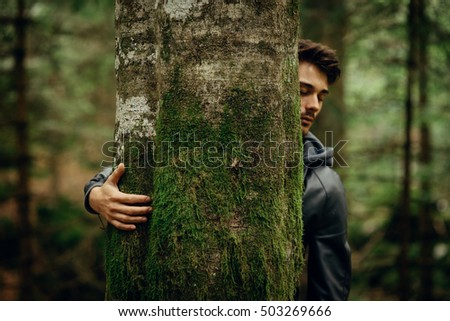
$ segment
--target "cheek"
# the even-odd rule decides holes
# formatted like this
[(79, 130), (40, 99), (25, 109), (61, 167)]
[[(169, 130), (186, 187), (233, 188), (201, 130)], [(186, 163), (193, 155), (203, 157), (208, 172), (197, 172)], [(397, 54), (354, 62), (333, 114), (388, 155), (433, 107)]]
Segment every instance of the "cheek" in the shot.
[(306, 99), (301, 99), (300, 104), (301, 110), (303, 113), (306, 109), (306, 101), (305, 103)]

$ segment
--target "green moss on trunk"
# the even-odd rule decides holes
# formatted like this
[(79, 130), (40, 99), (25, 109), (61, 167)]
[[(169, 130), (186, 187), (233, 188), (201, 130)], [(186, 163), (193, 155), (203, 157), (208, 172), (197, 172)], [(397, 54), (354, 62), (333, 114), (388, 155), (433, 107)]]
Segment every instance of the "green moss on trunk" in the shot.
[[(291, 300), (294, 294), (301, 262), (301, 198), (300, 187), (301, 178), (299, 169), (286, 171), (281, 155), (272, 155), (272, 166), (266, 166), (270, 145), (264, 140), (269, 132), (280, 141), (284, 131), (274, 127), (273, 113), (269, 112), (266, 104), (261, 104), (261, 94), (238, 88), (231, 89), (227, 98), (222, 121), (218, 126), (209, 125), (199, 98), (185, 89), (180, 68), (175, 69), (170, 90), (165, 95), (159, 117), (157, 146), (168, 146), (162, 141), (171, 141), (174, 149), (185, 148), (186, 154), (175, 153), (168, 165), (155, 170), (154, 212), (152, 217), (151, 230), (153, 244), (147, 266), (150, 276), (150, 284), (146, 299), (159, 300), (266, 300)], [(195, 154), (196, 148), (212, 141), (216, 147), (221, 146), (221, 166), (214, 167), (208, 166), (208, 153)], [(236, 142), (232, 148), (228, 148), (230, 141)], [(247, 148), (246, 142), (252, 142)]]
[[(148, 223), (137, 225), (137, 230), (131, 232), (121, 231), (108, 224), (107, 235), (108, 241), (106, 246), (105, 261), (105, 271), (107, 276), (106, 289), (106, 300), (141, 300), (148, 288), (148, 273), (145, 268), (145, 261), (149, 251), (150, 240)], [(147, 153), (146, 146), (141, 141), (129, 139), (124, 142), (124, 151), (123, 158), (118, 158), (118, 162), (124, 162), (126, 167), (126, 171), (119, 183), (119, 189), (125, 193), (152, 195), (153, 187), (153, 171), (146, 166)]]

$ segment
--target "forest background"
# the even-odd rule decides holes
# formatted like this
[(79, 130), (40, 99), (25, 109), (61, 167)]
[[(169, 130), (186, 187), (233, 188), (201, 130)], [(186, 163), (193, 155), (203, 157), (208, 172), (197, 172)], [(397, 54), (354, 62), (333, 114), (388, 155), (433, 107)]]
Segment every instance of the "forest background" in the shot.
[[(332, 90), (319, 121), (312, 130), (327, 146), (334, 147), (336, 154), (335, 167), (344, 181), (349, 205), (349, 239), (353, 254), (353, 276), (350, 300), (450, 300), (450, 256), (449, 252), (450, 202), (449, 124), (450, 116), (450, 31), (449, 0), (335, 0), (325, 1), (303, 0), (301, 14), (301, 36), (335, 47), (343, 65), (343, 77)], [(83, 185), (98, 171), (102, 160), (111, 160), (101, 153), (103, 144), (112, 140), (115, 120), (114, 35), (114, 2), (109, 0), (74, 0), (62, 1), (2, 0), (0, 7), (0, 249), (0, 300), (102, 300), (104, 296), (104, 223), (83, 209)]]

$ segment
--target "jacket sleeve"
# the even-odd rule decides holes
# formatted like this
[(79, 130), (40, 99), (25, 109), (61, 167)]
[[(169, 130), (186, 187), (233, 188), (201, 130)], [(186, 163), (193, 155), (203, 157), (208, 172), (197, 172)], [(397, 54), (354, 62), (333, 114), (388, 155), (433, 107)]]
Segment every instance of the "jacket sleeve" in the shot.
[(84, 187), (84, 206), (87, 211), (93, 214), (99, 214), (90, 206), (89, 201), (89, 196), (91, 191), (94, 187), (101, 186), (104, 184), (107, 179), (111, 174), (113, 170), (112, 167), (106, 167), (104, 170), (96, 174), (92, 179), (88, 181)]
[(326, 180), (321, 180), (326, 194), (323, 209), (315, 225), (315, 229), (310, 235), (308, 258), (308, 279), (307, 300), (315, 300), (313, 301), (325, 300), (329, 301), (336, 300), (347, 300), (349, 295), (351, 275), (351, 253), (347, 238), (347, 209), (344, 191), (342, 184), (338, 176), (334, 171), (330, 171)]

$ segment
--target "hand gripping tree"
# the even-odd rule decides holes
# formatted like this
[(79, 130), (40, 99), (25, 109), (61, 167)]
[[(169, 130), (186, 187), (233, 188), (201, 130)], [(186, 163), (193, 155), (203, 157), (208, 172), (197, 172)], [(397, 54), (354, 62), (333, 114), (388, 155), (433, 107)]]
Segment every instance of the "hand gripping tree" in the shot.
[(109, 225), (106, 254), (107, 300), (291, 300), (298, 285), (302, 266), (302, 232), (301, 209), (302, 180), (300, 110), (299, 104), (297, 47), (299, 6), (297, 0), (116, 0), (116, 50), (117, 106), (115, 138), (118, 146), (116, 160), (125, 163), (127, 170), (120, 184), (121, 191), (152, 196), (154, 210), (148, 222), (133, 232), (118, 231)]

